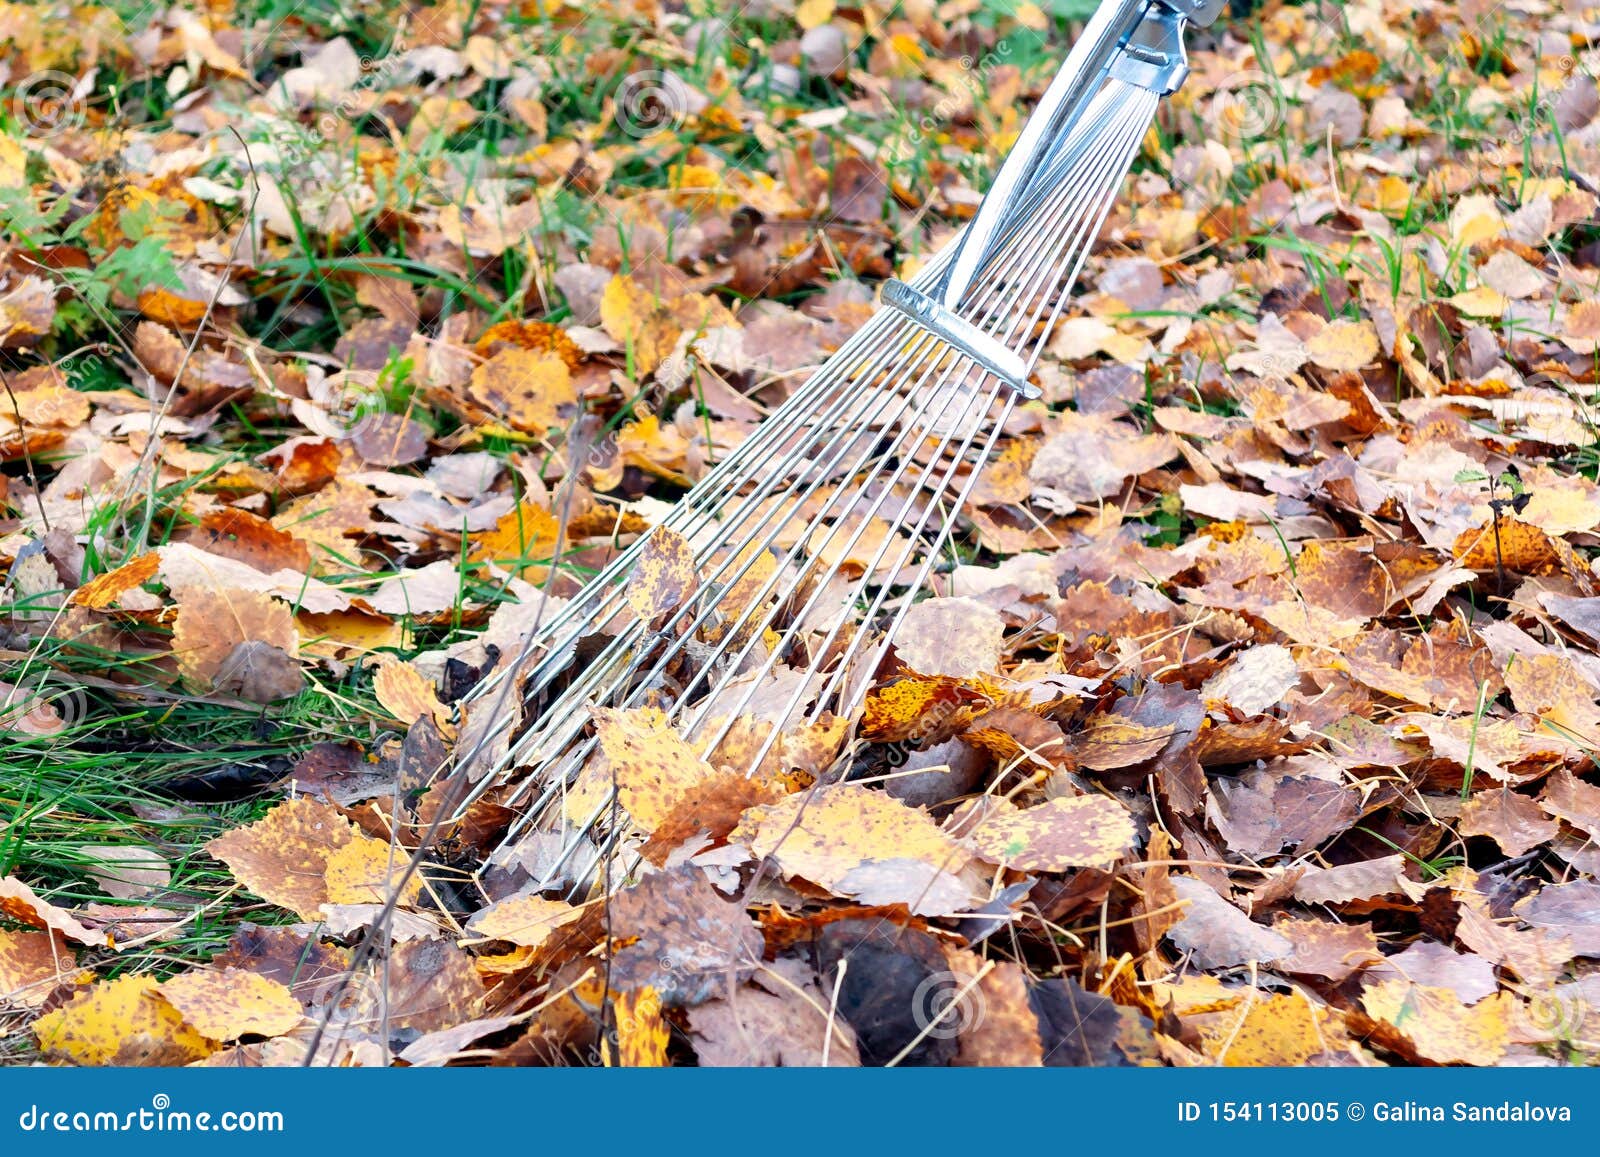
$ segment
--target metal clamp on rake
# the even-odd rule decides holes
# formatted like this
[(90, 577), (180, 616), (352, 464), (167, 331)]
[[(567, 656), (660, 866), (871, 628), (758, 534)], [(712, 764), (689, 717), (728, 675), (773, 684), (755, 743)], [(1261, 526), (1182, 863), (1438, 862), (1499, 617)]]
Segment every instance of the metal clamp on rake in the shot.
[(1025, 398), (1038, 399), (1042, 392), (1028, 381), (1028, 367), (1021, 356), (968, 321), (901, 281), (893, 278), (884, 284), (882, 301), (975, 362), (981, 368), (992, 374)]

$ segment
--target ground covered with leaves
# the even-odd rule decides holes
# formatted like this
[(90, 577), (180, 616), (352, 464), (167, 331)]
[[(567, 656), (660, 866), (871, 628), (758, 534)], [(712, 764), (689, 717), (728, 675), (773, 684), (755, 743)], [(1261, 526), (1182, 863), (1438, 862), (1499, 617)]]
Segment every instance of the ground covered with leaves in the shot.
[[(761, 0), (743, 7), (666, 1), (337, 5), (220, 0), (201, 9), (0, 4), (8, 114), (0, 125), (0, 729), (0, 1056), (72, 1064), (1315, 1064), (1591, 1064), (1600, 1040), (1600, 593), (1600, 433), (1590, 412), (1600, 381), (1600, 24), (1538, 0), (1271, 5), (1192, 39), (1194, 76), (1163, 109), (1034, 377), (1045, 396), (1010, 417), (928, 597), (910, 608), (860, 715), (785, 737), (754, 775), (735, 774), (647, 707), (594, 712), (600, 781), (575, 785), (568, 818), (611, 798), (607, 844), (519, 828), (517, 784), (490, 784), (461, 815), (452, 757), (471, 729), (471, 689), (506, 670), (539, 620), (661, 515), (868, 319), (882, 278), (913, 273), (961, 225), (1065, 50), (1085, 6), (981, 0)], [(654, 581), (642, 568), (635, 612), (653, 613)]]

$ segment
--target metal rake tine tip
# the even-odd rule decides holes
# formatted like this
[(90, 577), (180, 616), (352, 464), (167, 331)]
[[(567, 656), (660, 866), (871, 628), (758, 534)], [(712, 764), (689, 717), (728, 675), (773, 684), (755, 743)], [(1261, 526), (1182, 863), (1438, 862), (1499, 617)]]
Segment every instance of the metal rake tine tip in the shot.
[(882, 294), (883, 302), (967, 357), (1022, 396), (1031, 400), (1041, 398), (1042, 392), (1029, 381), (1027, 366), (1021, 356), (974, 325), (926, 295), (897, 279), (891, 279), (885, 283)]

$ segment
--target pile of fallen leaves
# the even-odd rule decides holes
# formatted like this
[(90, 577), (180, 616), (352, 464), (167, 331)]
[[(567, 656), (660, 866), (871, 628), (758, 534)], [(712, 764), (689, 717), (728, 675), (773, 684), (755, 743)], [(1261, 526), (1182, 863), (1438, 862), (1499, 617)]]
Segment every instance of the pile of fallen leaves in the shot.
[[(1600, 939), (1600, 593), (1600, 434), (1589, 411), (1600, 387), (1600, 98), (1591, 22), (1538, 4), (1364, 2), (1279, 8), (1195, 42), (1192, 79), (1163, 112), (1036, 373), (1045, 399), (1017, 410), (961, 519), (962, 557), (907, 614), (860, 715), (787, 733), (752, 776), (669, 728), (655, 707), (594, 713), (598, 759), (563, 804), (573, 826), (611, 799), (605, 848), (575, 830), (525, 832), (508, 784), (458, 811), (451, 756), (472, 730), (457, 701), (517, 656), (537, 620), (662, 513), (871, 315), (872, 278), (912, 272), (961, 223), (1064, 45), (1045, 13), (1024, 3), (999, 21), (975, 0), (853, 7), (774, 0), (728, 24), (645, 2), (585, 9), (450, 3), (405, 15), (390, 54), (368, 58), (334, 29), (258, 25), (223, 5), (165, 11), (133, 34), (101, 9), (48, 37), (23, 5), (0, 8), (11, 78), (66, 75), (45, 116), (18, 86), (23, 135), (0, 135), (1, 297), (5, 729), (46, 745), (81, 724), (46, 693), (96, 655), (95, 703), (179, 696), (256, 712), (362, 694), (361, 734), (300, 749), (261, 817), (204, 844), (258, 906), (208, 963), (170, 968), (156, 952), (202, 915), (169, 894), (160, 854), (99, 853), (106, 903), (59, 905), (41, 881), (0, 881), (0, 1022), (60, 1063), (357, 1064), (1587, 1064), (1597, 1055)], [(730, 738), (760, 745), (803, 672), (755, 688)], [(95, 96), (97, 67), (166, 93), (157, 124)]]

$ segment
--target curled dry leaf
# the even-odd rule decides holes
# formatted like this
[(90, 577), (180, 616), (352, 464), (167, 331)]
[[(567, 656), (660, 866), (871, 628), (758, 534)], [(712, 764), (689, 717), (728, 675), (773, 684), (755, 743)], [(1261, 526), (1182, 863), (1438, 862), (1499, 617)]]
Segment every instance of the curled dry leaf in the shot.
[(19, 931), (0, 929), (0, 1006), (39, 1008), (52, 996), (58, 986), (72, 982), (79, 974), (74, 964), (74, 954), (57, 935), (43, 931)]
[(29, 927), (50, 931), (82, 945), (98, 945), (105, 943), (105, 938), (94, 933), (77, 920), (75, 916), (37, 896), (27, 884), (13, 877), (0, 878), (0, 915)]

